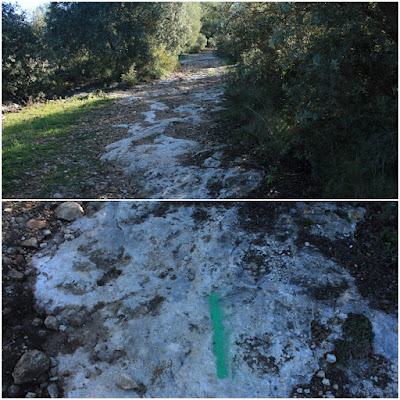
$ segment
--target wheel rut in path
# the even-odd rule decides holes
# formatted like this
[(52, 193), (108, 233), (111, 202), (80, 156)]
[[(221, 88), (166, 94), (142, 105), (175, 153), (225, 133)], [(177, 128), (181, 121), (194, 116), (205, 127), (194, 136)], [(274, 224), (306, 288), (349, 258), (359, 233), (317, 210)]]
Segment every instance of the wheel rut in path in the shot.
[(131, 186), (135, 188), (137, 198), (246, 198), (248, 193), (258, 187), (262, 180), (262, 172), (254, 170), (247, 170), (240, 166), (233, 167), (224, 165), (223, 154), (224, 144), (219, 142), (216, 136), (221, 137), (222, 133), (213, 134), (217, 125), (215, 121), (218, 112), (222, 109), (223, 97), (222, 78), (224, 71), (221, 60), (210, 51), (198, 54), (190, 55), (183, 61), (181, 70), (160, 81), (137, 86), (131, 93), (124, 92), (120, 105), (126, 123), (114, 125), (114, 129), (127, 129), (131, 136), (110, 144), (106, 147), (107, 153), (100, 157), (102, 161), (112, 163), (123, 171)]

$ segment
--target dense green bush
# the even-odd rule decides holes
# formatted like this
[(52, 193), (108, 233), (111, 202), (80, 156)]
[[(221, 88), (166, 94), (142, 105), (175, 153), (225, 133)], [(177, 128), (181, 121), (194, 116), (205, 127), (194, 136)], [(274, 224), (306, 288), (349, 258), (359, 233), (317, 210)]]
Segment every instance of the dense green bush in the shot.
[(26, 101), (31, 97), (37, 95), (46, 88), (49, 69), (49, 65), (46, 59), (42, 58), (41, 49), (34, 31), (31, 25), (27, 22), (25, 13), (21, 12), (18, 6), (8, 3), (2, 3), (2, 90), (3, 100), (16, 100), (21, 99)]
[(262, 147), (274, 145), (284, 152), (290, 152), (310, 161), (316, 177), (325, 183), (325, 195), (336, 197), (397, 197), (397, 3), (236, 3), (231, 8), (231, 12), (219, 41), (219, 49), (239, 62), (229, 88), (233, 116), (244, 126), (242, 132), (256, 137)]
[(199, 3), (156, 2), (152, 3), (128, 2), (54, 2), (38, 11), (32, 21), (27, 21), (24, 14), (18, 13), (16, 7), (3, 2), (3, 100), (22, 100), (43, 92), (47, 97), (60, 94), (83, 84), (89, 85), (109, 83), (121, 80), (125, 83), (132, 84), (139, 80), (147, 80), (160, 77), (178, 66), (178, 56), (183, 50), (191, 48), (198, 49), (206, 45), (204, 36), (200, 34), (201, 24), (201, 7)]

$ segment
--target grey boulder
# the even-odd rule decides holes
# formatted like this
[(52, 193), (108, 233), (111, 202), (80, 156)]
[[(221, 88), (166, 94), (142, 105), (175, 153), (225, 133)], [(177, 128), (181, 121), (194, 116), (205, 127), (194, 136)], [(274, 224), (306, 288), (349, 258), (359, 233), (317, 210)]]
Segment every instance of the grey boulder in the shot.
[(23, 355), (17, 363), (12, 374), (15, 384), (20, 384), (32, 381), (42, 374), (49, 370), (50, 366), (50, 359), (42, 352), (38, 350), (29, 350)]

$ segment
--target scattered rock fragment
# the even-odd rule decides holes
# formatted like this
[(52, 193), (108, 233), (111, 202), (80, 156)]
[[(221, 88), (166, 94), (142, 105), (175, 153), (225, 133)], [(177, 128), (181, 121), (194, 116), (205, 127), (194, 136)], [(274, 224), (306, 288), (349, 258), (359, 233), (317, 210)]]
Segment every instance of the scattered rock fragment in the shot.
[(320, 378), (325, 378), (325, 372), (322, 370), (321, 370), (315, 375)]
[(26, 226), (30, 229), (42, 229), (46, 227), (46, 222), (43, 220), (30, 219), (26, 224)]
[(38, 377), (42, 374), (48, 371), (50, 367), (50, 359), (42, 352), (38, 350), (29, 350), (23, 355), (17, 363), (14, 370), (12, 374), (15, 384), (20, 384), (32, 381)]
[(36, 237), (32, 237), (32, 238), (24, 240), (21, 242), (21, 246), (29, 248), (38, 248), (38, 239)]
[(83, 208), (77, 203), (75, 202), (66, 202), (59, 205), (55, 211), (55, 216), (59, 219), (61, 219), (69, 221), (73, 221), (83, 216), (84, 214)]
[(48, 386), (47, 391), (51, 398), (58, 398), (59, 394), (58, 388), (56, 384), (54, 383), (53, 383)]
[(330, 386), (330, 380), (326, 378), (325, 378), (323, 379), (322, 380), (322, 384), (326, 386)]
[(54, 367), (58, 365), (58, 364), (57, 360), (53, 357), (50, 357), (50, 363), (51, 367)]
[(122, 373), (119, 377), (116, 383), (116, 385), (123, 389), (124, 390), (132, 390), (138, 388), (138, 384), (136, 382), (132, 377), (125, 373)]
[(58, 320), (53, 316), (49, 316), (45, 319), (44, 323), (46, 327), (47, 328), (53, 330), (58, 330), (60, 325)]
[(13, 279), (20, 280), (22, 280), (24, 278), (24, 274), (20, 272), (13, 268), (8, 272), (8, 276)]
[(326, 360), (328, 363), (332, 363), (332, 364), (336, 362), (336, 356), (333, 354), (327, 354), (326, 356)]
[(18, 396), (20, 393), (21, 387), (18, 385), (11, 385), (8, 389), (8, 395), (11, 397), (18, 397)]
[(34, 318), (32, 321), (32, 326), (39, 327), (37, 326), (42, 326), (43, 324), (43, 320), (39, 318)]

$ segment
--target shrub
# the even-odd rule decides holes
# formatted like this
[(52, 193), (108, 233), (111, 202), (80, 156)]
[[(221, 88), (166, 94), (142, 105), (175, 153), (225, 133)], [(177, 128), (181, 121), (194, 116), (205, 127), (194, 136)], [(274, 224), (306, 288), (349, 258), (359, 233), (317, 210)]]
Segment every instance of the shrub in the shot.
[(314, 176), (325, 183), (325, 196), (332, 197), (397, 197), (397, 16), (397, 5), (393, 3), (238, 3), (233, 6), (223, 35), (218, 38), (219, 51), (237, 60), (238, 64), (227, 90), (232, 103), (232, 117), (237, 119), (243, 127), (242, 132), (249, 126), (248, 134), (256, 137), (260, 145), (267, 141), (284, 151), (308, 160), (312, 166)]

